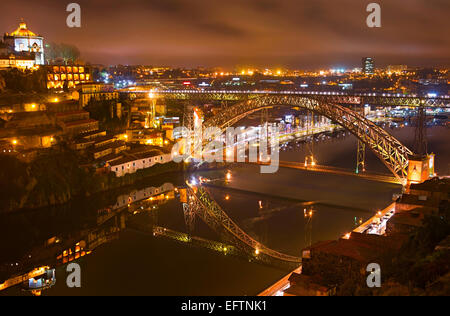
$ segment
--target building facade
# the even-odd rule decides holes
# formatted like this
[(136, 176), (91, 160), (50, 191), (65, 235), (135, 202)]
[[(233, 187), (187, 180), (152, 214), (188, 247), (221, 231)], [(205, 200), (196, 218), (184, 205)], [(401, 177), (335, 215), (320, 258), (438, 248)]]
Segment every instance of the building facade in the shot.
[(45, 65), (44, 46), (44, 38), (36, 34), (29, 30), (26, 23), (22, 21), (17, 29), (11, 33), (6, 33), (4, 36), (4, 41), (8, 49), (9, 53), (26, 53), (33, 57), (36, 65)]
[(33, 57), (27, 56), (23, 56), (11, 54), (4, 56), (0, 56), (0, 69), (9, 68), (29, 69), (35, 67), (35, 60)]
[(115, 173), (116, 177), (121, 177), (127, 174), (131, 174), (136, 172), (141, 169), (151, 168), (157, 164), (163, 164), (168, 163), (172, 161), (172, 155), (163, 153), (158, 151), (151, 151), (153, 152), (144, 153), (133, 155), (128, 156), (110, 163), (109, 166), (110, 171)]
[(67, 136), (73, 137), (79, 134), (86, 133), (98, 130), (99, 126), (99, 122), (95, 120), (89, 118), (89, 112), (81, 110), (77, 110), (75, 111), (68, 111), (56, 114), (56, 122)]
[(364, 74), (368, 75), (372, 75), (375, 73), (374, 60), (373, 58), (369, 57), (364, 57), (362, 60), (362, 70)]
[(75, 88), (77, 84), (85, 83), (91, 81), (91, 76), (90, 69), (84, 66), (80, 65), (54, 65), (50, 66), (47, 66), (47, 89), (54, 89)]
[(83, 83), (78, 86), (79, 98), (80, 106), (83, 108), (88, 104), (91, 99), (98, 101), (103, 100), (113, 100), (118, 101), (119, 97), (119, 93), (114, 90), (114, 84), (94, 83)]

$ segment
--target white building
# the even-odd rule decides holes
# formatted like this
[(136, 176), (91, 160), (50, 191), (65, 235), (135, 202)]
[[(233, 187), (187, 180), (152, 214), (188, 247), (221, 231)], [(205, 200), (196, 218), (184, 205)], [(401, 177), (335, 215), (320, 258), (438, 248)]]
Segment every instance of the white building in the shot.
[(115, 173), (117, 177), (121, 177), (127, 174), (131, 174), (136, 172), (141, 169), (144, 169), (152, 167), (158, 164), (163, 164), (168, 163), (172, 161), (172, 154), (165, 154), (158, 151), (151, 151), (151, 152), (136, 154), (127, 156), (118, 160), (114, 161), (109, 164), (110, 171)]
[(44, 40), (42, 36), (37, 35), (28, 29), (26, 23), (22, 21), (17, 29), (9, 34), (7, 32), (4, 36), (4, 41), (8, 48), (10, 52), (23, 53), (30, 53), (34, 54), (35, 58), (35, 65), (45, 65), (44, 52)]
[(12, 54), (11, 55), (5, 56), (0, 56), (0, 69), (3, 68), (16, 68), (23, 69), (27, 68), (29, 69), (34, 67), (35, 65), (35, 61), (32, 57), (28, 57), (16, 56)]

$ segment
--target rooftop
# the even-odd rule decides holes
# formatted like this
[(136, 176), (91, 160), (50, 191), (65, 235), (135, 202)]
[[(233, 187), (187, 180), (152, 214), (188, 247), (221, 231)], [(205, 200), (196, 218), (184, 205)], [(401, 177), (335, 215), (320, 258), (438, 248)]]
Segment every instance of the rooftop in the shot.
[(425, 214), (412, 211), (409, 212), (404, 212), (398, 213), (392, 216), (389, 220), (389, 224), (394, 224), (394, 225), (398, 224), (403, 225), (416, 227), (420, 227), (422, 224), (423, 219)]
[(79, 126), (84, 125), (92, 123), (99, 122), (93, 119), (88, 119), (86, 120), (81, 120), (65, 123), (66, 128), (67, 127), (71, 127), (81, 125)]
[(450, 179), (444, 178), (445, 179), (440, 179), (437, 177), (434, 178), (419, 184), (412, 184), (411, 186), (411, 190), (420, 190), (434, 192), (445, 192), (450, 193)]
[(427, 196), (421, 196), (410, 194), (402, 194), (401, 198), (399, 199), (398, 204), (402, 204), (413, 205), (429, 207), (435, 207), (435, 208), (439, 206), (439, 200), (435, 198), (425, 197)]
[(89, 112), (82, 110), (76, 110), (74, 111), (70, 111), (60, 112), (55, 115), (58, 117), (62, 117), (74, 115), (83, 114), (89, 114)]
[(113, 148), (111, 149), (118, 148), (122, 147), (126, 145), (126, 143), (122, 141), (118, 141), (116, 142), (110, 143), (103, 146), (94, 148), (92, 149), (92, 153), (97, 153), (102, 152), (108, 149)]
[(295, 295), (295, 294), (299, 293), (303, 293), (304, 292), (296, 288), (301, 287), (302, 287), (315, 291), (323, 292), (327, 292), (330, 288), (330, 287), (324, 284), (317, 278), (316, 278), (302, 274), (294, 273), (293, 272), (289, 278), (289, 281), (291, 286), (287, 291), (286, 289), (286, 293)]
[(18, 36), (29, 37), (33, 37), (37, 36), (35, 33), (28, 29), (27, 24), (23, 21), (21, 21), (18, 28), (14, 31), (11, 33), (6, 35), (13, 36)]
[(160, 151), (153, 150), (145, 153), (136, 154), (132, 155), (128, 155), (124, 157), (123, 158), (110, 163), (111, 167), (121, 165), (126, 163), (155, 157), (155, 156), (159, 156), (163, 153)]
[[(8, 55), (0, 55), (0, 59), (5, 60), (27, 60), (32, 61), (36, 59), (31, 55), (15, 54), (10, 54)], [(1, 47), (1, 43), (0, 45)]]
[(380, 257), (384, 253), (388, 251), (396, 251), (400, 248), (404, 240), (402, 236), (384, 236), (363, 234), (352, 232), (350, 239), (340, 239), (336, 241), (319, 242), (305, 249), (310, 250), (313, 257), (315, 253), (324, 253), (336, 256), (347, 257), (362, 262), (370, 262)]
[(92, 136), (100, 135), (105, 134), (102, 136), (106, 135), (106, 131), (104, 130), (97, 130), (95, 131), (83, 133), (78, 136), (81, 138), (88, 138)]

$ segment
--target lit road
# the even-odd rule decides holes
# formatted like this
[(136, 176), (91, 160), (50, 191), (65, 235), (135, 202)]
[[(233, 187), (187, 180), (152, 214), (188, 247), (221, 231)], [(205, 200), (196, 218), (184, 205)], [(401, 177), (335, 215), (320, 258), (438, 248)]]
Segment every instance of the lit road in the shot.
[[(317, 165), (312, 166), (311, 164), (307, 165), (303, 163), (295, 162), (280, 161), (279, 166), (283, 168), (287, 168), (317, 172), (333, 174), (336, 175), (353, 176), (373, 181), (395, 184), (402, 184), (397, 178), (387, 175), (367, 173), (360, 173), (358, 174), (345, 169), (327, 166)], [(263, 165), (268, 165), (268, 163), (259, 162), (256, 164)]]

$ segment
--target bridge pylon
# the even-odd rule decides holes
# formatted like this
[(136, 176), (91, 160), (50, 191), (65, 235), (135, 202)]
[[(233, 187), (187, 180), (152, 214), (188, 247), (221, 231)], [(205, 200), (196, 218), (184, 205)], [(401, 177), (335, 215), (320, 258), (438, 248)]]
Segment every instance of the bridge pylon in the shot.
[(188, 203), (183, 203), (183, 210), (186, 228), (188, 233), (191, 235), (193, 232), (195, 228), (195, 212), (190, 208)]
[(360, 172), (364, 172), (366, 171), (365, 166), (366, 147), (365, 143), (359, 140), (357, 142), (357, 157), (356, 170), (356, 174), (359, 174)]
[(426, 128), (426, 111), (424, 107), (423, 106), (419, 106), (417, 110), (417, 114), (415, 134), (414, 147), (414, 152), (419, 155), (424, 156), (428, 155)]
[(310, 166), (315, 166), (316, 162), (314, 156), (314, 151), (315, 133), (314, 135), (315, 121), (314, 112), (310, 111), (307, 110), (306, 115), (306, 120), (307, 134), (306, 132), (308, 139), (309, 137), (311, 138), (311, 142), (306, 141), (306, 149), (305, 166), (312, 165)]

